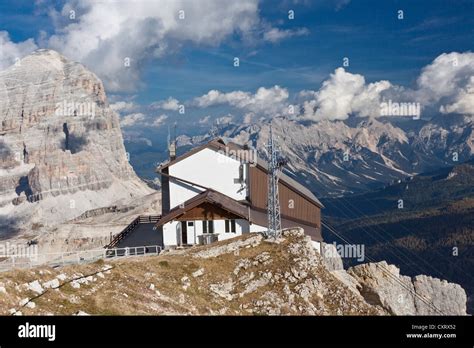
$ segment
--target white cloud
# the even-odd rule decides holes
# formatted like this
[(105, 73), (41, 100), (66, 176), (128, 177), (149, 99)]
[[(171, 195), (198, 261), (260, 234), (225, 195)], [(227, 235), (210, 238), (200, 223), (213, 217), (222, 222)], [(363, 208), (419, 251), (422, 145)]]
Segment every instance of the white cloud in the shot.
[(440, 113), (449, 113), (474, 114), (474, 53), (470, 52), (460, 53), (456, 52), (440, 54), (432, 63), (423, 68), (422, 72), (417, 80), (418, 87), (417, 96), (424, 104), (434, 103), (439, 105)]
[(317, 92), (307, 91), (302, 91), (301, 96), (311, 96), (314, 98), (304, 102), (303, 106), (304, 110), (303, 116), (308, 119), (319, 120), (325, 119), (336, 120), (341, 120), (346, 119), (352, 114), (357, 114), (360, 116), (380, 116), (380, 106), (382, 99), (382, 93), (392, 87), (388, 81), (382, 81), (366, 84), (365, 79), (362, 75), (349, 73), (342, 68), (337, 68), (330, 78), (323, 82), (322, 86)]
[(308, 99), (303, 104), (304, 112), (302, 116), (308, 119), (317, 120), (325, 119), (336, 120), (342, 120), (347, 118), (352, 114), (360, 116), (380, 116), (382, 102), (386, 100), (402, 103), (419, 103), (423, 111), (429, 115), (434, 112), (449, 113), (456, 113), (470, 115), (474, 115), (474, 53), (470, 52), (461, 53), (454, 52), (441, 54), (430, 64), (424, 67), (419, 75), (415, 89), (406, 89), (402, 87), (393, 85), (388, 81), (382, 81), (366, 84), (365, 79), (362, 75), (346, 72), (343, 68), (339, 68), (324, 82), (318, 91), (303, 90), (297, 95), (301, 98)]
[[(60, 51), (65, 55), (86, 64), (102, 78), (110, 91), (130, 90), (136, 87), (139, 80), (139, 72), (145, 62), (151, 59), (161, 57), (178, 49), (184, 44), (194, 44), (214, 46), (220, 44), (223, 40), (236, 34), (244, 38), (252, 37), (262, 23), (259, 17), (258, 0), (244, 0), (228, 2), (223, 7), (221, 0), (203, 0), (197, 1), (175, 0), (160, 0), (159, 7), (154, 1), (116, 1), (110, 2), (86, 0), (70, 0), (64, 6), (62, 15), (68, 15), (71, 9), (76, 11), (76, 20), (67, 24), (60, 20), (57, 21), (56, 34), (49, 38), (49, 46)], [(130, 58), (130, 67), (124, 65), (126, 57)], [(184, 19), (179, 18), (180, 10), (184, 11)], [(52, 17), (64, 17), (55, 13)]]
[(136, 108), (139, 106), (134, 103), (134, 102), (119, 101), (111, 104), (110, 105), (111, 109), (117, 112), (130, 112), (136, 110)]
[(168, 119), (168, 116), (164, 114), (163, 114), (159, 116), (154, 120), (152, 125), (155, 127), (159, 127), (163, 125), (165, 120)]
[(474, 115), (474, 76), (471, 76), (468, 83), (466, 84), (464, 88), (457, 92), (455, 96), (452, 99), (451, 103), (440, 106), (440, 113), (456, 113), (470, 115)]
[[(335, 120), (344, 120), (351, 116), (374, 117), (381, 116), (382, 105), (389, 101), (396, 103), (420, 103), (422, 112), (426, 116), (431, 116), (433, 111), (445, 113), (458, 113), (470, 115), (474, 114), (474, 53), (454, 53), (442, 54), (422, 70), (417, 80), (417, 84), (414, 89), (410, 89), (395, 85), (385, 80), (367, 83), (363, 75), (350, 73), (341, 68), (336, 69), (322, 84), (319, 90), (303, 90), (296, 94), (294, 99), (290, 102), (288, 90), (276, 85), (270, 88), (260, 87), (255, 93), (240, 91), (222, 92), (218, 90), (211, 90), (207, 93), (185, 103), (200, 108), (204, 108), (221, 105), (226, 105), (239, 110), (242, 122), (247, 123), (253, 122), (257, 119), (287, 114), (289, 104), (295, 105), (295, 111), (302, 110), (300, 117), (316, 121), (324, 119)], [(176, 98), (171, 97), (166, 100), (154, 103), (155, 107), (171, 110), (175, 110), (179, 102)], [(225, 116), (215, 121), (226, 124), (232, 120), (231, 116)], [(198, 120), (200, 124), (208, 123), (213, 119), (209, 115)]]
[(172, 97), (169, 97), (169, 98), (165, 100), (152, 103), (150, 106), (155, 109), (161, 109), (171, 111), (176, 111), (180, 108), (179, 107), (180, 104), (178, 100)]
[(265, 32), (263, 36), (264, 40), (274, 43), (278, 42), (282, 40), (297, 36), (309, 35), (309, 30), (306, 28), (302, 28), (294, 30), (288, 29), (283, 30), (276, 28), (272, 28)]
[(300, 90), (302, 91), (298, 92), (298, 97), (301, 98), (310, 98), (315, 97), (316, 92), (312, 90)]
[(381, 105), (384, 96), (390, 97), (397, 88), (388, 81), (384, 80), (376, 82), (365, 85), (361, 92), (354, 97), (352, 104), (352, 112), (356, 113), (360, 116), (371, 116), (375, 117), (380, 116), (381, 110)]
[(146, 118), (146, 116), (142, 113), (134, 113), (125, 116), (121, 118), (120, 123), (121, 126), (124, 127), (128, 127), (136, 125), (142, 123)]
[(287, 103), (289, 95), (288, 90), (276, 85), (270, 88), (260, 87), (255, 94), (241, 91), (236, 91), (225, 93), (213, 89), (204, 95), (194, 99), (194, 104), (201, 108), (210, 107), (210, 106), (227, 104), (236, 108), (246, 110), (255, 113), (259, 113), (267, 115), (281, 114), (282, 110), (287, 108)]
[(17, 59), (20, 59), (24, 56), (32, 52), (38, 48), (36, 44), (32, 38), (28, 39), (19, 43), (15, 43), (11, 41), (8, 32), (4, 31), (0, 31), (0, 70), (4, 69), (10, 66), (15, 63)]

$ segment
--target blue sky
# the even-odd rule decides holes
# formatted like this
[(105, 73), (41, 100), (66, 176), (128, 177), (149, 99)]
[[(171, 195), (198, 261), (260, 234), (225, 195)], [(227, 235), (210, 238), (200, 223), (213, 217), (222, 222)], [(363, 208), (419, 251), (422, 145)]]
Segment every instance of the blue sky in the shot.
[[(114, 87), (107, 83), (107, 77), (119, 75), (115, 70), (109, 71), (107, 65), (88, 56), (78, 54), (66, 44), (53, 46), (56, 50), (64, 46), (64, 54), (87, 65), (103, 79), (112, 101), (129, 101), (142, 106), (171, 97), (184, 103), (215, 89), (223, 93), (235, 91), (254, 93), (260, 87), (280, 86), (288, 90), (291, 100), (301, 90), (317, 90), (335, 69), (342, 66), (343, 57), (349, 58), (349, 66), (344, 68), (346, 72), (363, 75), (367, 83), (387, 79), (393, 84), (412, 88), (422, 69), (443, 53), (472, 51), (474, 39), (474, 1), (459, 0), (455, 2), (436, 0), (388, 0), (380, 1), (358, 0), (326, 0), (320, 1), (265, 0), (258, 2), (257, 23), (244, 35), (236, 31), (213, 42), (214, 33), (203, 41), (184, 38), (175, 48), (173, 42), (181, 39), (173, 33), (166, 40), (171, 49), (164, 54), (149, 54), (150, 47), (143, 50), (139, 58), (132, 58), (140, 63), (134, 72), (139, 83), (130, 83), (131, 89), (123, 88), (128, 79), (123, 79)], [(19, 43), (32, 38), (38, 48), (52, 46), (51, 35), (59, 35), (69, 25), (60, 12), (69, 6), (77, 11), (75, 22), (80, 22), (89, 10), (78, 1), (49, 2), (45, 1), (1, 1), (0, 2), (0, 30), (8, 32), (11, 42)], [(197, 119), (209, 114), (213, 117), (235, 112), (235, 107), (223, 104), (199, 109), (188, 108), (190, 115)], [(296, 35), (273, 42), (263, 39), (260, 33), (270, 28), (293, 31), (304, 30), (305, 35)], [(114, 42), (123, 51), (127, 44), (125, 38)], [(233, 57), (241, 58), (240, 67), (233, 67)], [(288, 10), (295, 10), (295, 20), (288, 20)], [(176, 110), (164, 110), (170, 121)], [(403, 20), (398, 20), (398, 10), (403, 10)], [(249, 39), (243, 36), (256, 34)]]
[[(422, 68), (443, 52), (472, 50), (474, 46), (474, 10), (473, 1), (459, 2), (455, 7), (444, 1), (362, 1), (353, 1), (338, 11), (330, 2), (324, 6), (271, 6), (272, 1), (265, 1), (261, 13), (272, 22), (284, 21), (283, 28), (307, 27), (310, 32), (307, 36), (295, 37), (275, 44), (267, 43), (251, 46), (237, 43), (225, 44), (216, 48), (191, 48), (168, 60), (174, 64), (156, 64), (148, 71), (146, 82), (154, 98), (162, 99), (169, 96), (188, 98), (203, 94), (212, 89), (230, 91), (238, 89), (253, 91), (261, 86), (282, 85), (295, 92), (304, 89), (315, 89), (336, 68), (342, 65), (342, 58), (348, 56), (350, 65), (346, 70), (364, 75), (368, 81), (387, 79), (397, 84), (406, 85), (412, 84)], [(295, 21), (287, 20), (287, 8), (294, 8), (296, 12)], [(236, 56), (243, 60), (239, 68), (234, 68), (232, 59)], [(397, 19), (397, 9), (403, 9), (405, 19), (401, 21)]]

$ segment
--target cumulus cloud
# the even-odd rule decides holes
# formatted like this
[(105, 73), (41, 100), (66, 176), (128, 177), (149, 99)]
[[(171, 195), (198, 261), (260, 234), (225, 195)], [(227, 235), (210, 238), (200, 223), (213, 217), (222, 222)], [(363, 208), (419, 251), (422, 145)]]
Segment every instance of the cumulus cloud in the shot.
[(456, 52), (440, 54), (433, 62), (424, 68), (417, 80), (418, 89), (417, 96), (424, 104), (435, 104), (439, 105), (439, 111), (443, 113), (451, 113), (474, 114), (474, 53), (470, 52), (460, 53)]
[(159, 109), (171, 111), (176, 111), (180, 108), (179, 107), (180, 104), (178, 100), (172, 97), (169, 97), (169, 98), (165, 100), (152, 103), (150, 106), (155, 109)]
[(287, 103), (289, 95), (288, 90), (277, 85), (270, 88), (261, 87), (253, 94), (249, 92), (235, 91), (224, 93), (217, 90), (212, 90), (204, 95), (194, 99), (194, 105), (201, 108), (226, 104), (236, 108), (241, 109), (255, 113), (270, 115), (281, 114), (282, 110), (287, 107)]
[(440, 113), (456, 113), (470, 115), (474, 115), (474, 76), (471, 76), (468, 83), (464, 86), (465, 88), (460, 90), (456, 94), (452, 99), (451, 103), (446, 104), (440, 106)]
[(68, 15), (71, 8), (81, 15), (74, 21), (66, 24), (62, 21), (57, 21), (56, 34), (49, 38), (49, 46), (89, 66), (101, 76), (109, 90), (120, 91), (135, 88), (138, 82), (140, 69), (149, 59), (158, 58), (176, 51), (185, 43), (214, 46), (219, 44), (225, 39), (236, 34), (244, 38), (251, 37), (262, 23), (259, 17), (258, 0), (244, 0), (229, 2), (222, 6), (221, 0), (203, 0), (197, 1), (175, 0), (161, 0), (159, 6), (153, 1), (117, 1), (109, 2), (86, 0), (70, 0), (64, 5), (61, 15)]
[(286, 39), (297, 36), (301, 36), (308, 35), (310, 31), (306, 28), (302, 28), (294, 30), (288, 29), (284, 29), (284, 30), (276, 28), (272, 28), (265, 32), (264, 31), (263, 39), (270, 42), (275, 43), (280, 41)]
[(327, 80), (323, 82), (322, 87), (317, 91), (302, 91), (301, 95), (305, 97), (311, 96), (314, 98), (304, 102), (303, 107), (304, 111), (303, 116), (308, 119), (317, 120), (327, 119), (334, 120), (343, 120), (348, 118), (352, 114), (357, 114), (361, 116), (379, 116), (383, 92), (393, 87), (388, 81), (382, 81), (366, 84), (365, 79), (362, 75), (349, 73), (342, 68), (338, 68)]
[(0, 31), (0, 70), (7, 68), (13, 64), (19, 59), (28, 54), (32, 52), (38, 48), (36, 44), (32, 38), (28, 39), (24, 41), (16, 43), (11, 41), (8, 32), (4, 31)]
[[(414, 103), (420, 105), (416, 110), (426, 117), (432, 116), (435, 112), (474, 115), (474, 54), (470, 52), (441, 54), (421, 71), (416, 84), (413, 89), (395, 85), (385, 80), (367, 83), (363, 75), (348, 72), (343, 68), (337, 68), (322, 84), (318, 90), (303, 90), (295, 94), (290, 102), (288, 90), (277, 85), (269, 88), (261, 87), (254, 93), (240, 90), (228, 92), (214, 90), (185, 103), (193, 107), (204, 108), (216, 106), (229, 106), (235, 108), (240, 121), (247, 124), (259, 119), (288, 114), (288, 106), (293, 104), (297, 114), (300, 118), (317, 121), (325, 119), (332, 120), (344, 120), (351, 116), (372, 117), (387, 115), (383, 111), (388, 102), (400, 104)], [(155, 103), (153, 107), (176, 111), (179, 101), (172, 97)], [(200, 124), (210, 123), (212, 118), (208, 115), (198, 120)], [(232, 119), (225, 115), (226, 118), (214, 119), (219, 123), (229, 123)], [(395, 116), (403, 114), (391, 113)]]
[(429, 115), (434, 112), (449, 113), (458, 113), (468, 115), (474, 114), (474, 53), (470, 52), (461, 53), (454, 52), (441, 54), (433, 62), (422, 69), (414, 89), (407, 89), (400, 86), (393, 85), (388, 81), (383, 80), (367, 84), (363, 76), (346, 72), (343, 68), (339, 68), (324, 82), (318, 91), (302, 90), (297, 97), (304, 99), (302, 117), (316, 121), (321, 119), (340, 120), (346, 119), (351, 115), (376, 117), (381, 115), (381, 105), (388, 100), (397, 103), (419, 103), (421, 109)]

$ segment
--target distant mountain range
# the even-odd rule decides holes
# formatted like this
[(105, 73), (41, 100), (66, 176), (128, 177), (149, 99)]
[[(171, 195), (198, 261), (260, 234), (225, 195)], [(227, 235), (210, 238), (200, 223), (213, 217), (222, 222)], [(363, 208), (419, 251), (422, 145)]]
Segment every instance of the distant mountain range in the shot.
[[(473, 117), (458, 115), (440, 115), (429, 120), (415, 120), (411, 118), (397, 117), (371, 119), (356, 117), (343, 121), (329, 121), (311, 122), (285, 118), (273, 118), (272, 125), (283, 154), (288, 160), (287, 172), (303, 182), (320, 197), (330, 197), (363, 192), (386, 185), (416, 174), (434, 170), (466, 161), (472, 158), (474, 152)], [(266, 158), (265, 147), (269, 131), (269, 121), (262, 121), (247, 125), (226, 124), (208, 134), (179, 137), (178, 150), (184, 151), (210, 139), (216, 135), (228, 137), (239, 143), (253, 145), (262, 156)], [(140, 176), (147, 172), (148, 165), (142, 160), (137, 163), (132, 158), (132, 164)], [(135, 152), (139, 152), (135, 143), (132, 147)]]

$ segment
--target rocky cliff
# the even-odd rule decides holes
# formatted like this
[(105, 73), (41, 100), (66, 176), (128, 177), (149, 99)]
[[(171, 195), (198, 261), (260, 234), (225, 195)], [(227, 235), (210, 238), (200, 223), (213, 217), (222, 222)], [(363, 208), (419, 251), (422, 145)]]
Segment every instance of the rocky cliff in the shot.
[(0, 73), (0, 223), (3, 234), (32, 225), (46, 225), (61, 222), (77, 216), (87, 210), (109, 205), (116, 201), (141, 196), (151, 192), (136, 176), (127, 159), (117, 115), (111, 110), (101, 81), (81, 64), (70, 61), (56, 52), (49, 50), (38, 50)]
[(424, 275), (419, 275), (413, 278), (406, 276), (400, 274), (400, 270), (395, 265), (389, 265), (384, 261), (376, 263), (371, 263), (359, 265), (351, 268), (347, 271), (348, 276), (352, 278), (352, 283), (359, 294), (361, 294), (368, 303), (382, 307), (389, 313), (395, 315), (466, 315), (466, 306), (467, 298), (466, 293), (460, 285)]
[(424, 275), (418, 275), (412, 278), (401, 274), (399, 268), (384, 261), (372, 263), (366, 263), (351, 267), (346, 271), (343, 267), (343, 263), (333, 244), (323, 243), (323, 261), (326, 268), (352, 291), (363, 298), (369, 304), (382, 308), (384, 312), (394, 315), (467, 315), (467, 297), (466, 292), (460, 285)]
[[(84, 314), (128, 314), (249, 315), (361, 315), (430, 314), (417, 304), (406, 290), (398, 288), (398, 284), (380, 270), (385, 266), (395, 273), (393, 266), (369, 264), (365, 268), (352, 271), (329, 271), (323, 259), (314, 248), (312, 242), (300, 228), (284, 231), (282, 239), (277, 242), (265, 241), (260, 234), (249, 234), (210, 245), (166, 252), (158, 256), (140, 257), (53, 269), (46, 268), (0, 273), (0, 314), (31, 315), (61, 314), (65, 315)], [(416, 278), (414, 288), (441, 311), (432, 314), (465, 314), (465, 295), (459, 286), (436, 280)], [(397, 304), (401, 296), (406, 296), (406, 304)]]

